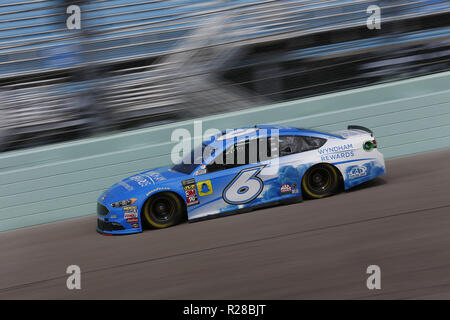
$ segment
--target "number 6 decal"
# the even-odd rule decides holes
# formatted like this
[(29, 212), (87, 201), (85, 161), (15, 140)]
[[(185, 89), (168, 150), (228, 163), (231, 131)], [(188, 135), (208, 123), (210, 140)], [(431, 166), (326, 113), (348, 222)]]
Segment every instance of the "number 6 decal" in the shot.
[(259, 196), (263, 189), (264, 185), (262, 180), (257, 176), (261, 170), (266, 166), (261, 166), (244, 169), (239, 173), (223, 191), (223, 197), (224, 201), (230, 204), (234, 205), (247, 203)]

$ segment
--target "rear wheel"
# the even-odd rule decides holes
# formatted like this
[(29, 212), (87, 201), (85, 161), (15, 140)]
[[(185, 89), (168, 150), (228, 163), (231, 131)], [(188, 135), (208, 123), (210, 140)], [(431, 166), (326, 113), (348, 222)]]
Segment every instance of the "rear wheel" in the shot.
[(167, 191), (166, 193), (157, 194), (149, 199), (144, 205), (142, 213), (142, 218), (146, 225), (150, 227), (157, 228), (165, 228), (179, 223), (183, 216), (183, 206), (180, 198), (176, 195)]
[(308, 198), (314, 199), (321, 198), (337, 193), (339, 189), (340, 177), (337, 169), (333, 166), (329, 164), (321, 164), (311, 167), (304, 175), (302, 181), (302, 190), (304, 195)]

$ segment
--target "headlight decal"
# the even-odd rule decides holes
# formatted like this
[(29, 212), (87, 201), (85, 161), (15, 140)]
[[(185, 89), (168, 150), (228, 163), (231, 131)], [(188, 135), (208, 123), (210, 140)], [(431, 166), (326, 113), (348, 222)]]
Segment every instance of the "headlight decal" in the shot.
[(116, 202), (115, 202), (111, 204), (112, 207), (117, 208), (127, 206), (134, 204), (137, 200), (138, 199), (133, 198), (131, 199), (124, 200)]

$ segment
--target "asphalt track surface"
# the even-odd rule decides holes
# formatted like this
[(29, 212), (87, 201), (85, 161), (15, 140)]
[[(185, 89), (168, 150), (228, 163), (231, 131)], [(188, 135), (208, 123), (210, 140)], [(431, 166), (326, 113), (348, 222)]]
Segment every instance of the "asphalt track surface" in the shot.
[[(450, 299), (450, 149), (436, 152), (387, 161), (387, 175), (347, 192), (332, 197), (285, 206), (279, 206), (243, 214), (194, 223), (187, 223), (164, 230), (152, 230), (136, 235), (109, 237), (95, 233), (96, 217), (91, 216), (0, 233), (0, 299), (309, 299), (313, 298), (334, 299), (406, 299), (411, 298)], [(73, 264), (81, 267), (81, 290), (68, 290), (66, 286), (66, 267)], [(381, 290), (368, 290), (366, 285), (368, 265), (378, 265), (381, 269)]]

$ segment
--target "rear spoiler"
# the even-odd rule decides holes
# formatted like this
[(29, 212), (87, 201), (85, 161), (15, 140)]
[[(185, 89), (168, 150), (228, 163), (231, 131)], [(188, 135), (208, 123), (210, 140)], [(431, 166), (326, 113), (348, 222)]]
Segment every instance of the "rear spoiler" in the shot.
[(374, 136), (372, 131), (369, 129), (365, 127), (356, 125), (350, 125), (346, 128), (349, 130), (354, 130), (352, 129), (361, 130), (371, 134), (372, 138)]

